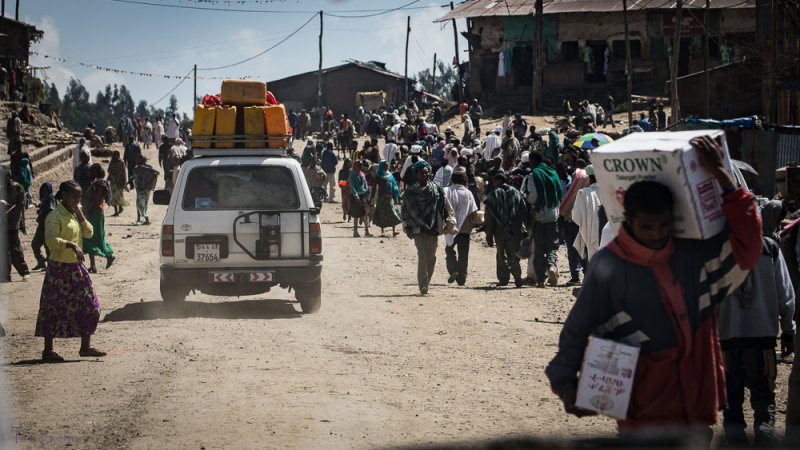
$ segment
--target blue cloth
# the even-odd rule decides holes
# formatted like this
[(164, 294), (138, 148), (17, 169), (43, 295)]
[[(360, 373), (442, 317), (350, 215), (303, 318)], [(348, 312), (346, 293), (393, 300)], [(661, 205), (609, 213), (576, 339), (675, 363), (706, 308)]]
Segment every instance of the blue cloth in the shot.
[(415, 175), (422, 167), (426, 167), (430, 170), (431, 170), (431, 166), (426, 161), (422, 160), (421, 160), (417, 162), (412, 166), (413, 174)]
[(379, 163), (379, 167), (377, 173), (377, 177), (386, 180), (387, 190), (391, 193), (393, 197), (395, 202), (399, 202), (400, 193), (399, 189), (393, 176), (390, 172), (386, 171), (386, 167), (387, 163), (384, 159)]
[(322, 167), (323, 171), (327, 174), (331, 174), (335, 173), (338, 162), (338, 158), (332, 149), (326, 149), (322, 152)]
[(639, 120), (638, 125), (646, 132), (653, 131), (653, 127), (647, 119), (643, 119)]

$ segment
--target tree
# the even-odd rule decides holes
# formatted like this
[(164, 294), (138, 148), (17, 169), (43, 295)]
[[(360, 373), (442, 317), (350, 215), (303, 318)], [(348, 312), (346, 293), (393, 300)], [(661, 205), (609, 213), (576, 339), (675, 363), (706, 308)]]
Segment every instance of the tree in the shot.
[(62, 108), (62, 101), (59, 93), (55, 83), (48, 85), (46, 85), (45, 90), (46, 91), (45, 98), (45, 102), (49, 104), (54, 108)]
[(171, 118), (173, 114), (178, 114), (178, 103), (177, 99), (175, 95), (171, 95), (169, 99), (169, 104), (165, 111), (166, 115), (167, 118)]
[(113, 104), (114, 117), (121, 118), (122, 116), (133, 117), (135, 108), (135, 104), (130, 93), (125, 85), (120, 85), (118, 91), (118, 96), (117, 101)]
[(62, 122), (69, 128), (76, 130), (83, 130), (92, 119), (91, 111), (94, 105), (89, 102), (89, 93), (78, 79), (71, 78), (65, 94), (63, 101)]
[[(445, 64), (442, 60), (437, 61), (435, 85), (429, 92), (441, 97), (448, 99), (452, 97), (451, 93), (452, 87), (456, 82), (457, 78), (457, 74), (452, 65)], [(416, 78), (417, 82), (421, 84), (423, 90), (429, 91), (432, 78), (432, 73), (431, 69), (425, 69), (418, 73)]]
[(143, 119), (150, 116), (150, 111), (148, 108), (147, 101), (143, 100), (141, 100), (136, 108), (135, 114), (137, 117), (141, 117)]

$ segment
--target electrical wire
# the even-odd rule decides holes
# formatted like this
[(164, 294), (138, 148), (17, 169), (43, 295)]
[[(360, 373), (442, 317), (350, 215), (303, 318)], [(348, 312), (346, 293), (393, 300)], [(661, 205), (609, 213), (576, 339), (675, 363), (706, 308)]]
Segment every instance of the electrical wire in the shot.
[[(283, 14), (298, 14), (319, 13), (319, 11), (301, 10), (269, 10), (247, 9), (218, 8), (199, 6), (156, 3), (140, 0), (108, 0), (110, 1), (120, 3), (169, 8), (176, 8), (224, 12), (268, 13)], [(342, 10), (332, 13), (323, 13), (332, 17), (351, 18), (372, 17), (403, 9), (426, 9), (432, 7), (437, 7), (441, 8), (450, 5), (433, 5), (414, 7), (408, 7), (405, 5), (397, 8), (385, 9)], [(343, 15), (345, 13), (373, 13), (375, 14), (355, 15)], [(412, 4), (418, 2), (419, 0), (409, 3)], [(343, 14), (339, 15), (335, 13)]]
[(369, 14), (357, 15), (346, 15), (330, 13), (323, 12), (323, 14), (330, 17), (345, 18), (362, 18), (373, 17), (397, 11), (402, 9), (406, 9), (412, 5), (419, 2), (421, 0), (414, 0), (410, 2), (393, 9), (383, 10), (373, 13)]
[(215, 70), (227, 68), (235, 66), (249, 61), (261, 56), (266, 53), (275, 48), (296, 34), (316, 17), (318, 13), (315, 13), (304, 23), (298, 28), (279, 42), (263, 51), (253, 56), (237, 62), (230, 64), (222, 66), (209, 68), (198, 68), (198, 70)]
[(185, 80), (189, 79), (189, 75), (194, 71), (193, 67), (181, 80), (179, 83), (157, 101), (151, 104), (151, 106), (155, 106), (156, 105), (162, 101), (168, 96), (174, 92)]
[[(290, 31), (288, 29), (240, 39), (230, 40), (223, 42), (216, 42), (212, 44), (208, 44), (189, 47), (176, 49), (172, 49), (158, 50), (119, 56), (101, 56), (90, 60), (95, 63), (120, 60), (129, 61), (133, 58), (145, 56), (152, 56), (162, 54), (170, 54), (174, 53), (183, 55), (183, 52), (190, 50), (211, 49), (207, 51), (223, 50), (243, 47), (256, 44), (263, 44), (265, 40), (268, 41), (276, 40), (280, 36)], [(245, 44), (225, 47), (218, 47), (221, 45), (235, 43), (238, 42), (246, 42)]]

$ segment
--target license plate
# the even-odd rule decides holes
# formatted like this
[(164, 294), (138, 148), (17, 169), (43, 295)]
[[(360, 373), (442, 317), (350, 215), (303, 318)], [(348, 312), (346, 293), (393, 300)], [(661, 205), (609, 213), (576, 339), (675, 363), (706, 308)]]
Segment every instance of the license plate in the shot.
[(220, 262), (220, 248), (219, 244), (195, 244), (195, 256), (194, 260), (198, 263)]

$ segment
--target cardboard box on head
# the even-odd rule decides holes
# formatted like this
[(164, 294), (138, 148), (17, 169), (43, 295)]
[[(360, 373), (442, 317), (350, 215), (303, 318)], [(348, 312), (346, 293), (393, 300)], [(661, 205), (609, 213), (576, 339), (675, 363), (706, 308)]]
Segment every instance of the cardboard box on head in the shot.
[(731, 164), (724, 132), (715, 130), (696, 130), (698, 131), (634, 133), (596, 149), (592, 154), (592, 163), (597, 181), (599, 193), (614, 235), (618, 232), (620, 224), (624, 221), (624, 195), (628, 187), (638, 181), (650, 180), (659, 182), (669, 187), (673, 197), (674, 236), (682, 238), (695, 239), (706, 239), (722, 231), (726, 222), (722, 209), (722, 190), (714, 176), (706, 168), (702, 167), (697, 150), (689, 143), (691, 139), (706, 135), (721, 142), (724, 166), (732, 173)]

